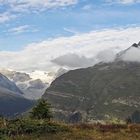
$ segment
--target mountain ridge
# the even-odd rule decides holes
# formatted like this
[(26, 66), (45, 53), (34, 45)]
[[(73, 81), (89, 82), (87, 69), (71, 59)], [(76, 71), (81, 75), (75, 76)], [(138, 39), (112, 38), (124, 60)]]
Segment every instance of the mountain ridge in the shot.
[(123, 120), (133, 113), (136, 110), (140, 110), (140, 99), (139, 95), (140, 87), (139, 83), (140, 83), (140, 62), (135, 62), (120, 60), (115, 61), (106, 63), (101, 62), (92, 67), (74, 70), (68, 72), (57, 78), (52, 83), (43, 96), (43, 98), (48, 100), (53, 106), (55, 111), (55, 115), (57, 119), (68, 121), (70, 116), (76, 111), (81, 113), (83, 118), (89, 121), (96, 120), (101, 119), (99, 120), (109, 119), (112, 117), (123, 119)]
[(0, 115), (7, 117), (15, 117), (15, 116), (20, 114), (27, 110), (31, 107), (33, 106), (34, 102), (35, 101), (28, 100), (23, 97), (23, 92), (18, 88), (14, 82), (9, 80), (7, 77), (0, 73)]

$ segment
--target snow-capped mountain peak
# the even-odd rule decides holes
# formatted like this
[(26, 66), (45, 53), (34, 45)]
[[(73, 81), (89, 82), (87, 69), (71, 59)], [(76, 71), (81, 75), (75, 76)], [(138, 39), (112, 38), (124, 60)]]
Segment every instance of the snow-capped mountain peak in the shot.
[[(53, 72), (45, 71), (41, 71), (37, 70), (29, 73), (23, 72), (18, 72), (13, 70), (5, 69), (0, 69), (0, 72), (6, 76), (5, 79), (6, 79), (5, 82), (8, 78), (12, 81), (10, 82), (16, 85), (14, 86), (16, 86), (23, 92), (23, 96), (29, 99), (37, 99), (41, 98), (41, 97), (45, 91), (49, 86), (54, 79), (59, 76), (66, 72), (67, 72), (67, 70), (60, 68), (62, 69), (57, 70)], [(3, 78), (5, 77), (3, 75), (2, 78), (0, 74), (0, 80)], [(4, 85), (8, 85), (7, 83)], [(0, 83), (1, 85), (1, 80)]]
[(34, 71), (30, 73), (28, 73), (33, 80), (39, 79), (45, 83), (46, 83), (50, 84), (54, 79), (55, 75), (55, 71), (54, 73), (52, 72), (48, 72), (36, 70), (37, 71)]

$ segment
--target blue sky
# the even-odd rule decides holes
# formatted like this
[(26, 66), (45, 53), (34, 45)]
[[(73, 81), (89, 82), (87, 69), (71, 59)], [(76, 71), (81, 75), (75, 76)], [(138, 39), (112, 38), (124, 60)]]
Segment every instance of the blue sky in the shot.
[[(40, 42), (47, 39), (52, 38), (57, 38), (61, 36), (68, 37), (72, 36), (76, 34), (85, 33), (89, 32), (103, 29), (108, 28), (113, 28), (139, 26), (140, 24), (140, 0), (130, 0), (62, 0), (58, 3), (53, 0), (49, 2), (45, 1), (39, 3), (38, 0), (18, 0), (21, 2), (17, 2), (17, 0), (9, 0), (9, 2), (5, 0), (0, 0), (1, 4), (0, 5), (0, 51), (18, 51), (22, 49), (29, 44), (36, 42)], [(43, 2), (47, 4), (44, 6)], [(68, 3), (63, 3), (65, 1)]]

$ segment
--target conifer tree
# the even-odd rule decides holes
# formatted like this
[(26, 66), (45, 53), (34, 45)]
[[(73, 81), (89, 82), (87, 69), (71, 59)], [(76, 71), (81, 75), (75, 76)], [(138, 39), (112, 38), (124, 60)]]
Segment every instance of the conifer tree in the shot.
[(46, 100), (40, 99), (42, 100), (39, 100), (38, 104), (31, 110), (33, 111), (29, 113), (31, 113), (31, 118), (36, 119), (43, 119), (50, 120), (52, 118), (52, 114), (50, 110), (51, 106)]

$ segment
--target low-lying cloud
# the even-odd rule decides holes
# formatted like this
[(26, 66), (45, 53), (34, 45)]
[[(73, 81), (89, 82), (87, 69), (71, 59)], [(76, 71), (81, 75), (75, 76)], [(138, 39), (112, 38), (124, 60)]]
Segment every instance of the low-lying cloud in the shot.
[(131, 47), (131, 48), (124, 53), (121, 57), (122, 60), (132, 62), (140, 62), (140, 48)]
[(62, 56), (60, 56), (56, 58), (53, 60), (50, 61), (60, 66), (65, 66), (71, 68), (75, 68), (86, 67), (91, 66), (95, 64), (95, 62), (94, 58), (88, 58), (84, 56), (80, 56), (76, 54), (72, 53), (67, 53), (69, 54), (66, 54)]
[(134, 42), (138, 42), (140, 40), (139, 35), (140, 31), (140, 27), (128, 27), (130, 28), (112, 29), (102, 30), (98, 31), (94, 31), (87, 33), (79, 34), (69, 37), (60, 37), (53, 39), (49, 39), (45, 41), (43, 41), (39, 43), (35, 43), (27, 45), (23, 50), (15, 52), (0, 51), (0, 61), (1, 59), (0, 67), (3, 68), (9, 68), (14, 70), (25, 71), (41, 70), (44, 71), (55, 70), (63, 66), (67, 66), (71, 68), (82, 67), (84, 67), (94, 65), (95, 62), (106, 60), (107, 61), (113, 60), (114, 56), (112, 56), (120, 51), (125, 49), (132, 45)]
[(96, 55), (96, 60), (97, 58), (98, 62), (102, 61), (100, 62), (106, 62), (106, 63), (114, 61), (116, 57), (116, 54), (114, 50), (105, 50), (100, 52), (99, 52), (97, 56)]

